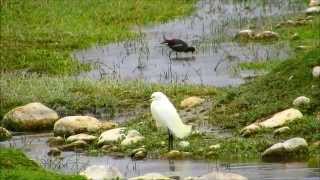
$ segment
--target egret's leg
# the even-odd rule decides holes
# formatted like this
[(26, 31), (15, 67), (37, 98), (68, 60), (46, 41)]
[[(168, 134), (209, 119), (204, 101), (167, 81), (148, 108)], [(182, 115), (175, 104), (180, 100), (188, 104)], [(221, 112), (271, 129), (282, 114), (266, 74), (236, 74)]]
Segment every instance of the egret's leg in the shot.
[(169, 137), (168, 140), (168, 149), (170, 152), (173, 148), (173, 135), (168, 128), (168, 133)]

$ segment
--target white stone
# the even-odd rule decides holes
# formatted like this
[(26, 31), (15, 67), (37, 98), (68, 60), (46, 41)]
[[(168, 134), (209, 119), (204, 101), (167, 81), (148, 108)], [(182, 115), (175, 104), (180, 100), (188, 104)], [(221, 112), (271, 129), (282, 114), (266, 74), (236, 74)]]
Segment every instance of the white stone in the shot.
[(8, 130), (2, 127), (0, 127), (0, 142), (3, 141), (5, 141), (11, 139), (12, 135)]
[(187, 141), (180, 141), (178, 145), (182, 148), (185, 148), (190, 146), (190, 143)]
[(320, 78), (320, 66), (315, 66), (313, 69), (312, 73), (314, 78)]
[(204, 99), (194, 96), (190, 97), (189, 97), (181, 101), (180, 106), (183, 108), (190, 108), (198, 105), (204, 102)]
[(305, 139), (298, 137), (296, 137), (288, 140), (282, 143), (277, 143), (273, 145), (264, 151), (262, 154), (263, 157), (268, 156), (277, 156), (281, 155), (282, 156), (286, 154), (288, 152), (292, 152), (298, 150), (302, 148), (307, 148), (308, 146), (308, 145)]
[(125, 179), (124, 177), (117, 168), (113, 167), (109, 167), (101, 165), (93, 165), (88, 167), (83, 171), (79, 174), (84, 176), (89, 180), (111, 180), (115, 179), (120, 180)]
[(80, 133), (80, 134), (69, 136), (66, 141), (69, 143), (72, 142), (76, 141), (81, 140), (88, 142), (91, 142), (97, 139), (97, 137), (92, 135), (89, 135), (84, 133)]
[(262, 128), (273, 128), (282, 126), (285, 124), (295, 120), (303, 117), (303, 115), (299, 110), (292, 108), (290, 108), (283, 111), (279, 112), (275, 114), (270, 118), (264, 121), (260, 122), (256, 122), (245, 127), (241, 130), (241, 134), (244, 135), (248, 135), (253, 133), (257, 131)]
[(244, 30), (242, 30), (237, 33), (236, 37), (242, 38), (246, 38), (249, 39), (254, 37), (255, 35), (255, 34), (252, 30), (248, 29)]
[(99, 138), (98, 140), (98, 144), (107, 144), (118, 141), (123, 140), (121, 139), (125, 138), (125, 132), (124, 134), (125, 128), (116, 128), (114, 129), (108, 130), (102, 133)]
[(282, 134), (282, 133), (290, 131), (290, 128), (287, 126), (285, 126), (274, 130), (274, 132), (273, 133), (277, 135), (278, 134)]
[(130, 180), (171, 180), (170, 178), (158, 173), (147, 173), (149, 174), (144, 174), (146, 175), (130, 178), (128, 179)]
[(213, 150), (221, 148), (221, 145), (220, 144), (217, 144), (209, 146), (209, 149)]
[(260, 39), (272, 39), (276, 38), (276, 39), (280, 37), (278, 33), (271, 31), (264, 31), (260, 33), (258, 33), (255, 37), (255, 38)]
[(311, 7), (314, 6), (320, 6), (320, 0), (310, 0), (309, 6)]
[(121, 145), (126, 146), (137, 143), (138, 142), (144, 140), (144, 137), (136, 130), (129, 130), (127, 135), (123, 141), (122, 140)]
[(8, 112), (4, 117), (2, 121), (2, 125), (3, 124), (5, 128), (7, 128), (11, 130), (28, 131), (41, 130), (51, 130), (55, 122), (59, 117), (57, 113), (53, 110), (40, 103), (36, 102), (32, 103), (30, 103), (26, 105), (15, 108)]
[(306, 14), (316, 14), (320, 13), (320, 6), (313, 6), (315, 7), (311, 7), (306, 10)]
[(292, 108), (282, 111), (275, 114), (270, 118), (258, 124), (262, 127), (265, 128), (272, 128), (281, 126), (294, 120), (299, 119), (303, 117), (303, 115), (299, 110)]
[(241, 175), (233, 173), (219, 172), (211, 172), (211, 173), (204, 175), (200, 177), (188, 177), (188, 180), (247, 180), (249, 179)]
[(100, 121), (97, 119), (93, 117), (87, 116), (68, 116), (58, 120), (54, 125), (54, 133), (55, 135), (66, 136), (74, 135), (76, 134), (89, 132), (93, 133), (98, 131), (101, 125)]
[(310, 103), (310, 99), (304, 96), (299, 96), (301, 97), (297, 97), (293, 102), (294, 107), (295, 106), (299, 106), (309, 104)]

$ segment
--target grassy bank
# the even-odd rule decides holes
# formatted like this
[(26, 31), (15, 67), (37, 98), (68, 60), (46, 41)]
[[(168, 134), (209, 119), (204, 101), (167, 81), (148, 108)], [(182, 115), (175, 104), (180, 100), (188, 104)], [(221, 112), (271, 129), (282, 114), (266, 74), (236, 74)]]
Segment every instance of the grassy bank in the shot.
[(0, 179), (7, 180), (20, 180), (24, 179), (41, 180), (45, 179), (48, 180), (84, 180), (85, 178), (81, 176), (71, 175), (64, 175), (53, 172), (46, 170), (41, 167), (36, 163), (33, 161), (29, 159), (19, 150), (12, 149), (0, 148)]
[(0, 1), (1, 5), (0, 20), (1, 24), (0, 43), (1, 52), (0, 65), (0, 72), (9, 72), (17, 70), (58, 75), (65, 74), (73, 74), (89, 68), (87, 65), (81, 64), (70, 57), (70, 53), (74, 50), (83, 48), (98, 44), (113, 42), (135, 37), (137, 34), (129, 30), (135, 25), (162, 22), (187, 14), (193, 9), (193, 4), (196, 0), (154, 0), (156, 1), (142, 0), (138, 1), (132, 0), (111, 0), (105, 1), (101, 0), (85, 1), (62, 1), (58, 0), (48, 1), (11, 0), (9, 1)]

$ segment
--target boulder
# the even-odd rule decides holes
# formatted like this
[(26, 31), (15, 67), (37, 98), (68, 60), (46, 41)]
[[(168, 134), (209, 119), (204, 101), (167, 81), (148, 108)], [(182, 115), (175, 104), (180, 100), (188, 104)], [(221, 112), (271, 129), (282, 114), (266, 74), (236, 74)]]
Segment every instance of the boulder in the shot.
[(52, 148), (48, 151), (47, 155), (48, 153), (48, 156), (59, 156), (61, 154), (61, 150), (60, 150), (57, 148)]
[(23, 131), (51, 130), (55, 122), (59, 117), (57, 113), (53, 110), (40, 103), (36, 102), (32, 103), (30, 103), (26, 105), (17, 107), (13, 109), (6, 114), (5, 115), (1, 123), (5, 126), (4, 127), (10, 129), (8, 130)]
[(320, 78), (320, 66), (315, 66), (313, 69), (312, 74), (314, 78)]
[(199, 105), (204, 102), (204, 99), (194, 96), (190, 97), (189, 97), (181, 101), (180, 106), (183, 108), (191, 108), (196, 106)]
[(265, 31), (261, 32), (255, 35), (255, 39), (263, 40), (267, 40), (278, 39), (280, 37), (278, 33), (271, 31)]
[(131, 153), (131, 157), (136, 160), (140, 160), (144, 159), (147, 155), (147, 152), (145, 148), (137, 148), (139, 149), (134, 149)]
[(182, 159), (183, 159), (183, 153), (177, 150), (172, 150), (166, 154), (167, 159), (173, 160)]
[(85, 133), (89, 132), (92, 133), (96, 132), (100, 129), (101, 123), (99, 120), (93, 117), (87, 116), (68, 116), (58, 120), (54, 125), (54, 134), (57, 135), (64, 136), (68, 137), (68, 136), (77, 134), (81, 133)]
[(6, 129), (2, 127), (0, 127), (0, 142), (3, 141), (4, 141), (8, 140), (12, 138), (12, 134)]
[(79, 173), (84, 176), (89, 180), (111, 180), (116, 179), (118, 180), (125, 179), (124, 177), (117, 168), (113, 167), (109, 167), (101, 165), (93, 165), (88, 167), (83, 171)]
[(320, 0), (310, 0), (309, 5), (311, 7), (316, 6), (320, 6)]
[(180, 141), (178, 145), (180, 146), (178, 147), (185, 148), (186, 148), (190, 146), (190, 143), (187, 141)]
[(125, 128), (116, 128), (114, 129), (108, 130), (102, 133), (98, 139), (98, 144), (101, 145), (108, 144), (122, 140), (124, 137), (125, 139)]
[(310, 99), (304, 96), (299, 96), (301, 97), (297, 97), (293, 102), (293, 105), (296, 106), (306, 105), (310, 103)]
[(296, 137), (288, 140), (282, 143), (277, 143), (273, 145), (264, 151), (262, 154), (263, 159), (267, 160), (270, 159), (275, 159), (279, 158), (279, 160), (280, 160), (284, 158), (288, 158), (293, 153), (297, 153), (302, 151), (300, 150), (307, 150), (308, 146), (308, 145), (305, 139), (298, 137)]
[(62, 137), (58, 136), (56, 137), (52, 137), (48, 138), (47, 142), (50, 147), (55, 146), (59, 146), (64, 144), (65, 142), (65, 141)]
[(305, 12), (307, 12), (305, 13), (309, 15), (312, 14), (319, 14), (320, 12), (320, 6), (316, 6), (308, 8), (307, 8)]
[(73, 142), (69, 144), (63, 145), (59, 147), (58, 148), (64, 151), (68, 151), (81, 150), (85, 149), (89, 146), (88, 145), (85, 141), (81, 140), (80, 140)]
[(285, 126), (274, 130), (273, 133), (275, 135), (277, 135), (285, 133), (291, 130), (290, 129), (288, 126)]
[(255, 36), (255, 34), (252, 30), (248, 29), (246, 30), (242, 30), (237, 33), (236, 38), (245, 39), (253, 39)]
[(80, 140), (82, 140), (86, 142), (91, 142), (97, 139), (97, 137), (92, 135), (89, 135), (84, 133), (80, 133), (80, 134), (69, 136), (66, 141), (69, 143), (72, 142)]
[(129, 130), (127, 135), (123, 141), (121, 143), (122, 146), (126, 146), (137, 143), (138, 142), (144, 140), (144, 137), (136, 130)]
[(200, 177), (188, 177), (189, 180), (247, 180), (249, 179), (241, 175), (233, 173), (217, 172), (211, 172), (211, 173), (204, 175)]
[(171, 180), (171, 178), (170, 178), (158, 173), (147, 173), (149, 174), (144, 174), (146, 175), (130, 178), (128, 179), (130, 180)]
[(283, 111), (279, 112), (275, 114), (270, 118), (261, 122), (257, 122), (252, 124), (245, 127), (241, 130), (241, 134), (245, 136), (245, 135), (249, 135), (258, 131), (259, 129), (264, 128), (273, 128), (282, 126), (285, 124), (295, 120), (303, 117), (303, 115), (299, 110), (292, 108), (290, 108)]
[(220, 149), (221, 147), (221, 145), (220, 144), (217, 144), (209, 146), (209, 149), (214, 150)]

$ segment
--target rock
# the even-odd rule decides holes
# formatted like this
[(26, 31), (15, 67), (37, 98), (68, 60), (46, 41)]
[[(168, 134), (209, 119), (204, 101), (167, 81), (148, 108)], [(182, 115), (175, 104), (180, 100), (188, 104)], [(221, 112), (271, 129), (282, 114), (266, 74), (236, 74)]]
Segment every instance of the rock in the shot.
[(220, 144), (217, 144), (209, 146), (209, 149), (214, 150), (221, 148), (221, 145)]
[(176, 150), (172, 150), (166, 154), (167, 159), (171, 159), (174, 160), (179, 159), (183, 159), (183, 155), (180, 151)]
[(314, 6), (320, 6), (320, 0), (310, 0), (309, 6), (311, 7)]
[(101, 121), (99, 127), (99, 131), (102, 132), (110, 129), (114, 129), (114, 128), (118, 127), (118, 124), (113, 122), (107, 121)]
[(97, 132), (99, 129), (101, 124), (99, 120), (93, 117), (87, 116), (68, 116), (58, 120), (54, 125), (54, 133), (55, 135), (66, 136), (66, 137), (71, 135), (80, 134), (78, 133)]
[(130, 178), (128, 179), (130, 180), (171, 180), (171, 178), (170, 178), (158, 173), (147, 173), (149, 174), (144, 174), (146, 175)]
[(311, 14), (319, 14), (320, 12), (320, 6), (316, 6), (308, 8), (307, 8), (306, 12), (305, 10), (306, 14), (310, 15)]
[(297, 33), (296, 33), (292, 35), (291, 38), (292, 40), (296, 40), (300, 38), (299, 34)]
[(297, 153), (301, 150), (307, 150), (308, 146), (308, 145), (305, 139), (298, 137), (296, 137), (288, 140), (282, 143), (277, 143), (273, 145), (267, 149), (262, 153), (262, 158), (266, 160), (270, 159), (274, 159), (277, 158), (282, 159), (287, 157), (290, 156), (290, 153)]
[(304, 96), (299, 96), (301, 97), (297, 97), (293, 102), (293, 105), (296, 106), (306, 105), (310, 103), (310, 99)]
[(77, 140), (79, 141), (72, 142), (72, 143), (60, 146), (59, 149), (63, 150), (64, 151), (68, 151), (77, 150), (81, 149), (80, 150), (86, 149), (88, 146), (88, 145), (85, 141), (81, 140)]
[(284, 127), (279, 128), (273, 131), (273, 134), (276, 135), (282, 134), (287, 132), (291, 130), (290, 129), (288, 126), (284, 126)]
[(255, 39), (264, 40), (278, 39), (280, 37), (278, 33), (271, 31), (263, 31), (263, 32), (256, 34)]
[(313, 49), (311, 48), (313, 47), (309, 46), (299, 45), (301, 46), (297, 46), (296, 49), (297, 50), (304, 50), (302, 51)]
[(99, 145), (112, 143), (115, 142), (122, 140), (125, 136), (124, 132), (125, 130), (125, 128), (116, 128), (114, 129), (108, 130), (102, 133), (98, 139), (98, 143)]
[(7, 128), (10, 130), (20, 131), (24, 131), (51, 130), (55, 122), (59, 117), (57, 113), (51, 109), (40, 103), (36, 102), (32, 103), (30, 103), (26, 105), (14, 108), (5, 115), (2, 122), (5, 128)]
[(320, 66), (315, 66), (313, 69), (312, 74), (314, 78), (320, 78)]
[(92, 135), (89, 135), (84, 133), (80, 133), (80, 134), (69, 136), (66, 141), (69, 143), (80, 140), (82, 140), (86, 142), (91, 142), (97, 139), (97, 137)]
[(138, 142), (144, 140), (144, 137), (136, 130), (129, 130), (127, 135), (126, 137), (121, 143), (122, 146), (126, 146), (137, 143)]
[(188, 177), (188, 180), (248, 180), (247, 178), (241, 175), (233, 173), (217, 172), (211, 172), (211, 173), (204, 175), (200, 177)]
[(0, 127), (0, 142), (3, 141), (4, 141), (8, 140), (12, 138), (12, 134), (6, 129), (2, 127)]
[(245, 39), (250, 39), (254, 38), (255, 34), (252, 30), (248, 29), (246, 30), (242, 30), (237, 33), (236, 38)]
[(63, 138), (59, 136), (55, 137), (52, 137), (48, 138), (47, 142), (50, 147), (55, 146), (59, 146), (64, 144), (65, 142)]
[(185, 99), (182, 102), (181, 100), (180, 106), (183, 108), (191, 108), (196, 106), (199, 105), (204, 102), (204, 99), (194, 96), (190, 97), (189, 97)]
[(316, 148), (320, 148), (320, 141), (315, 141), (317, 142), (312, 143), (312, 146)]
[(124, 177), (117, 168), (113, 167), (109, 167), (101, 165), (93, 165), (88, 167), (83, 171), (79, 174), (84, 176), (89, 180), (111, 180), (116, 179), (118, 180), (125, 179)]
[(264, 128), (273, 128), (282, 126), (285, 124), (295, 120), (303, 117), (302, 113), (298, 110), (293, 108), (290, 108), (283, 111), (279, 112), (275, 114), (270, 118), (266, 120), (261, 122), (257, 122), (247, 126), (242, 129), (240, 133), (245, 136), (257, 132), (259, 129)]
[(186, 148), (190, 146), (190, 143), (187, 141), (180, 141), (178, 145), (182, 148)]
[(62, 153), (61, 152), (58, 148), (52, 148), (48, 151), (47, 155), (48, 153), (48, 156), (58, 156)]
[(147, 152), (145, 148), (137, 148), (139, 149), (134, 149), (131, 154), (131, 157), (136, 160), (140, 160), (144, 159), (147, 155)]

